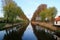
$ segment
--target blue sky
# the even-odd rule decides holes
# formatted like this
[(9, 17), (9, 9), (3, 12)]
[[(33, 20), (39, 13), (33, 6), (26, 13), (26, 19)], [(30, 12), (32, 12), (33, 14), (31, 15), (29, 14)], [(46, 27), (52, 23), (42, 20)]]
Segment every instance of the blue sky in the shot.
[[(58, 10), (57, 14), (58, 12), (57, 16), (59, 16), (60, 14), (60, 8), (59, 3), (60, 5), (60, 0), (14, 0), (17, 4), (17, 5), (21, 7), (26, 16), (27, 16), (30, 20), (32, 16), (35, 11), (40, 4), (47, 4), (47, 7), (51, 7), (55, 6), (57, 9)], [(2, 3), (1, 5), (1, 0), (0, 1), (0, 17), (4, 15), (3, 14), (1, 11)]]
[(2, 7), (2, 3), (1, 0), (0, 1), (0, 17), (3, 17)]

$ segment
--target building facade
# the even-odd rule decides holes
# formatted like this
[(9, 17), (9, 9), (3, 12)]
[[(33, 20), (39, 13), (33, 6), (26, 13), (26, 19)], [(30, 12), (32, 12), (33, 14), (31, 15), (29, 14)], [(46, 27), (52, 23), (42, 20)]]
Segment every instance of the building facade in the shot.
[(60, 26), (60, 17), (59, 15), (56, 19), (55, 17), (54, 24), (54, 25), (59, 26)]

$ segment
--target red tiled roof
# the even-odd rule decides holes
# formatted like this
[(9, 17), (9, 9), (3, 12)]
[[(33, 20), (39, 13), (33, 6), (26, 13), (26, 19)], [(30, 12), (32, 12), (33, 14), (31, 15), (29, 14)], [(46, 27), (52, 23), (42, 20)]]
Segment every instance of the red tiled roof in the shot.
[(56, 19), (55, 17), (55, 21), (60, 21), (60, 17), (59, 15)]

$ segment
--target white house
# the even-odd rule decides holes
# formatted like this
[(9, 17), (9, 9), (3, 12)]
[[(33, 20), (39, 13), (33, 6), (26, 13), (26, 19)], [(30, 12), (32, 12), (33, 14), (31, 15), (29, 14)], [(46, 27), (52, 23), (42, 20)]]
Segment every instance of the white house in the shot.
[(41, 19), (41, 17), (37, 16), (36, 19), (38, 21), (42, 20)]
[(60, 26), (60, 17), (59, 15), (56, 19), (55, 17), (54, 25), (59, 26)]

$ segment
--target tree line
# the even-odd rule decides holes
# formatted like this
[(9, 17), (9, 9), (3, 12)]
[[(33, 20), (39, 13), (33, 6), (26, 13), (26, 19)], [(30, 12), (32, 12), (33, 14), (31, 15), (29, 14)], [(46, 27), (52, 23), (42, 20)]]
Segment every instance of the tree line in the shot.
[(44, 10), (39, 13), (41, 20), (41, 21), (45, 21), (46, 20), (52, 22), (53, 22), (55, 17), (57, 13), (57, 9), (55, 7), (51, 7), (49, 8), (45, 8)]
[(4, 19), (8, 21), (6, 22), (10, 21), (11, 22), (18, 20), (15, 18), (19, 17), (19, 18), (24, 20), (28, 20), (28, 19), (25, 15), (21, 8), (22, 7), (19, 7), (15, 2), (11, 2), (7, 4), (8, 5), (3, 6), (4, 15)]

